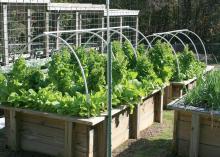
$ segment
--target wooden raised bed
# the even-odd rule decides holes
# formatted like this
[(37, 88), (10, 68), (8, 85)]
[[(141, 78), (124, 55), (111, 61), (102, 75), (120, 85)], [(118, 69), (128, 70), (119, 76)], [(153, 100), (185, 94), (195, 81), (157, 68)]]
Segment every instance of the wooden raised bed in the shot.
[(219, 157), (220, 155), (220, 112), (211, 112), (204, 109), (190, 106), (185, 107), (181, 101), (169, 106), (169, 107), (175, 110), (174, 119), (174, 130), (173, 134), (174, 144), (174, 150), (179, 156), (200, 157)]
[[(196, 84), (197, 78), (193, 78), (191, 79), (179, 82), (171, 82), (170, 86), (167, 86), (165, 89), (165, 97), (164, 104), (165, 106), (174, 100), (180, 98), (185, 95), (186, 92), (184, 91), (188, 91), (194, 88)], [(207, 66), (206, 69), (205, 74), (213, 70), (214, 68), (214, 66)]]
[[(7, 145), (14, 151), (22, 150), (43, 153), (49, 155), (62, 157), (106, 157), (106, 140), (107, 116), (104, 112), (100, 117), (86, 118), (79, 118), (64, 116), (48, 113), (23, 109), (0, 106), (0, 108), (4, 109), (6, 121)], [(130, 138), (138, 138), (141, 131), (147, 128), (154, 122), (162, 122), (163, 104), (162, 105), (163, 96), (161, 91), (156, 91), (144, 99), (143, 103), (136, 106), (134, 110), (134, 114), (130, 114), (130, 111), (128, 107), (123, 107), (112, 110), (112, 149), (114, 149)]]
[(168, 104), (172, 101), (170, 100), (171, 98), (171, 84), (168, 85), (164, 88), (163, 101), (164, 108), (166, 108), (167, 104)]
[(136, 106), (134, 110), (134, 113), (130, 115), (130, 123), (131, 129), (130, 134), (130, 138), (137, 138), (140, 136), (140, 132), (145, 129), (152, 125), (155, 121), (156, 122), (162, 123), (163, 119), (163, 90), (156, 90), (153, 92), (147, 97), (143, 99), (143, 103)]
[(103, 156), (104, 149), (103, 147), (105, 140), (101, 135), (103, 130), (104, 126), (105, 117), (98, 117), (87, 119), (74, 118), (62, 116), (35, 111), (5, 107), (1, 107), (5, 109), (6, 126), (7, 140), (7, 145), (14, 151), (22, 150), (43, 153), (49, 155), (56, 156), (73, 157), (71, 156), (82, 157)]

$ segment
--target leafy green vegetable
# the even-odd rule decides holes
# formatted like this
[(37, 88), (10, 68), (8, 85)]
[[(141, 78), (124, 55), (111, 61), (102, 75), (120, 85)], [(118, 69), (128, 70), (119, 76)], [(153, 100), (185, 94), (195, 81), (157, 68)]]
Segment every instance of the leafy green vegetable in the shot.
[[(26, 61), (22, 58), (19, 58), (15, 63), (12, 70), (9, 74), (0, 74), (0, 90), (1, 102), (8, 102), (10, 106), (30, 109), (66, 115), (86, 117), (91, 116), (97, 116), (107, 108), (107, 102), (106, 97), (107, 93), (106, 89), (107, 71), (106, 64), (107, 56), (93, 49), (76, 48), (75, 51), (83, 67), (88, 85), (89, 91), (89, 95), (85, 95), (85, 89), (83, 77), (77, 61), (67, 48), (63, 48), (53, 55), (50, 62), (43, 66), (49, 68), (43, 71), (42, 71), (40, 67), (30, 67), (26, 65)], [(173, 55), (169, 46), (163, 43), (157, 43), (155, 48), (151, 49), (148, 55), (145, 55), (147, 51), (143, 45), (138, 46), (137, 52), (138, 56), (136, 59), (132, 47), (128, 42), (122, 43), (114, 41), (112, 45), (113, 53), (115, 57), (112, 64), (113, 82), (113, 107), (117, 107), (120, 105), (128, 105), (132, 110), (136, 104), (140, 103), (142, 97), (147, 95), (154, 90), (160, 87), (162, 84), (170, 79), (172, 75), (173, 66)]]
[(75, 82), (74, 81), (74, 67), (75, 66), (71, 65), (71, 55), (68, 51), (67, 49), (63, 49), (61, 54), (61, 52), (59, 52), (57, 53), (52, 56), (52, 59), (49, 65), (48, 78), (50, 82), (54, 84), (58, 91), (62, 92), (63, 94), (66, 93), (66, 92), (71, 94), (72, 95), (76, 92), (74, 89)]
[(133, 49), (132, 48), (132, 47), (128, 41), (125, 41), (123, 45), (123, 50), (125, 55), (126, 55), (128, 62), (128, 66), (127, 64), (128, 69), (133, 69), (135, 66), (136, 62), (136, 58), (134, 53), (135, 53)]
[(172, 78), (174, 69), (174, 65), (175, 57), (172, 51), (172, 48), (166, 43), (162, 43), (161, 41), (157, 41), (157, 42), (154, 46), (154, 47), (150, 49), (148, 54), (149, 58), (153, 65), (154, 66), (154, 70), (157, 76), (162, 79), (163, 82), (167, 82)]
[(199, 61), (195, 58), (195, 56), (192, 51), (190, 51), (188, 47), (186, 47), (183, 52), (182, 52), (178, 54), (179, 66), (180, 70), (178, 75), (178, 70), (176, 65), (175, 75), (174, 73), (172, 80), (179, 81), (191, 79), (195, 77), (197, 77), (203, 73), (205, 69), (205, 64)]

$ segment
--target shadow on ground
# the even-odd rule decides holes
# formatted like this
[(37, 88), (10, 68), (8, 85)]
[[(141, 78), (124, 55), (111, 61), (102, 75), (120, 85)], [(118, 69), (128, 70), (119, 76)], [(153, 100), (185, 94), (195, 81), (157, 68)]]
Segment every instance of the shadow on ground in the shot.
[(119, 149), (118, 151), (120, 152), (114, 152), (118, 155), (114, 155), (114, 157), (175, 157), (171, 154), (172, 140), (160, 139), (154, 140), (142, 139), (144, 138), (137, 140), (128, 144), (126, 149), (125, 147), (121, 153)]

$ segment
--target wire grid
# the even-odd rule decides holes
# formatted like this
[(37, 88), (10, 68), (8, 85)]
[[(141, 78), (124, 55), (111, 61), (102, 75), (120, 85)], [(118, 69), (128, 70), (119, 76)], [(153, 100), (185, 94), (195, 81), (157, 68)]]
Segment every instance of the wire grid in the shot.
[[(13, 61), (19, 56), (21, 52), (25, 54), (25, 58), (44, 57), (49, 56), (53, 50), (58, 50), (64, 45), (60, 40), (49, 36), (40, 37), (32, 41), (32, 39), (45, 32), (53, 31), (57, 31), (56, 35), (62, 38), (74, 47), (80, 46), (91, 47), (104, 52), (103, 43), (98, 37), (86, 32), (70, 33), (61, 33), (58, 31), (67, 30), (76, 30), (100, 28), (106, 28), (107, 24), (106, 10), (105, 5), (79, 4), (77, 3), (49, 3), (49, 0), (0, 0), (0, 58), (1, 64), (6, 65)], [(135, 28), (138, 26), (137, 20), (138, 14), (133, 15), (130, 10), (117, 10), (111, 9), (112, 14), (110, 20), (110, 27), (118, 27), (129, 26)], [(111, 32), (113, 35), (111, 40), (125, 41), (125, 39), (120, 33), (124, 34), (131, 42), (135, 48), (138, 34), (134, 31), (127, 29), (118, 29), (118, 33)], [(93, 32), (100, 34), (99, 35), (107, 41), (106, 32), (98, 30)]]

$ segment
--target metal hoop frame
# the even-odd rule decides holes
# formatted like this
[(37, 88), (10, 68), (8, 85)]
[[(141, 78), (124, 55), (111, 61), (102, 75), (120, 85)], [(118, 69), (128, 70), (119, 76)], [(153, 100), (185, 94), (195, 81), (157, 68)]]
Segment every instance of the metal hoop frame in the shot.
[[(151, 37), (155, 37), (152, 39), (155, 40), (157, 38), (159, 38), (165, 41), (171, 48), (174, 54), (176, 60), (177, 66), (177, 71), (179, 76), (180, 74), (180, 69), (179, 62), (176, 51), (175, 50), (172, 45), (167, 39), (162, 36), (157, 34), (153, 34), (153, 35), (146, 36), (147, 38)], [(152, 44), (152, 41), (151, 42)]]
[(189, 40), (192, 44), (194, 48), (197, 55), (198, 60), (200, 60), (199, 57), (199, 55), (197, 47), (194, 42), (193, 39), (187, 34), (191, 34), (193, 35), (198, 39), (201, 44), (205, 54), (205, 63), (208, 64), (207, 57), (207, 53), (204, 42), (202, 40), (199, 36), (199, 35), (194, 32), (187, 29), (182, 29), (184, 30), (177, 30), (166, 32), (156, 33), (157, 35), (170, 34), (175, 34), (177, 36), (178, 34), (182, 34), (183, 35), (187, 38), (189, 39)]
[[(148, 47), (150, 47), (151, 49), (152, 46), (148, 39), (147, 39), (143, 33), (136, 29), (132, 27), (128, 26), (125, 27), (119, 28), (121, 29), (129, 29), (135, 31), (135, 32), (140, 34), (142, 37), (141, 41), (139, 42), (138, 43), (138, 44), (142, 41), (144, 40), (148, 43)], [(88, 39), (86, 43), (91, 41), (91, 40), (94, 36), (95, 35), (92, 36)], [(107, 30), (101, 30), (96, 33), (98, 34), (102, 32)], [(113, 32), (115, 33), (111, 34), (111, 37), (115, 34), (117, 33)], [(116, 29), (118, 28), (114, 29), (117, 30), (120, 34), (121, 32)]]
[(75, 58), (76, 59), (78, 64), (80, 68), (81, 73), (84, 81), (85, 89), (86, 94), (87, 102), (90, 103), (90, 97), (88, 88), (87, 81), (86, 79), (84, 70), (79, 58), (78, 57), (76, 53), (69, 43), (67, 43), (67, 41), (60, 37), (56, 35), (47, 33), (48, 34), (43, 33), (45, 34), (41, 34), (32, 39), (29, 43), (27, 43), (25, 47), (21, 50), (23, 51), (20, 51), (21, 56), (22, 55), (24, 51), (25, 51), (28, 45), (30, 44), (35, 40), (41, 37), (48, 36), (49, 36), (60, 39), (70, 50), (73, 54)]

